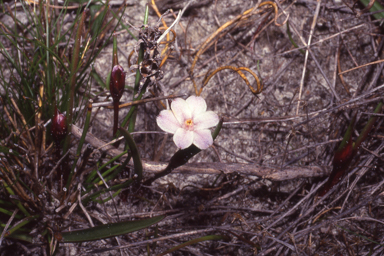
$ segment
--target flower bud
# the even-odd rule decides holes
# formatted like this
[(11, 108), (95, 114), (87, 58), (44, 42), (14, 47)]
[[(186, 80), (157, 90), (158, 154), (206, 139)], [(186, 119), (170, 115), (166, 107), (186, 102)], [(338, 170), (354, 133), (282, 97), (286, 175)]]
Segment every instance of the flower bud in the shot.
[(118, 102), (120, 99), (123, 93), (125, 85), (125, 79), (126, 75), (123, 68), (119, 65), (115, 65), (112, 69), (110, 81), (110, 92), (113, 99), (113, 101)]
[(51, 134), (56, 144), (58, 144), (66, 137), (67, 133), (67, 125), (66, 116), (58, 111), (56, 107), (55, 106), (55, 111), (54, 115), (52, 119)]

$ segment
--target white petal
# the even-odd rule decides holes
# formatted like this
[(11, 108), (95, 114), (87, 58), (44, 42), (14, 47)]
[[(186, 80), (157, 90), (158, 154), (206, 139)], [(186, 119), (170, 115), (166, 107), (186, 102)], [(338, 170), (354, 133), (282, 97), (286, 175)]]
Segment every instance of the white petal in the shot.
[(193, 118), (206, 111), (207, 107), (205, 100), (201, 97), (197, 96), (190, 96), (186, 101), (188, 105), (191, 110), (192, 114), (192, 118)]
[(176, 118), (171, 110), (162, 110), (159, 115), (156, 119), (158, 125), (163, 131), (174, 134), (179, 127), (180, 129), (180, 125)]
[(219, 121), (219, 118), (217, 114), (212, 111), (207, 111), (195, 117), (193, 121), (194, 123), (194, 129), (195, 131), (198, 130), (206, 129), (217, 125)]
[(173, 137), (174, 142), (178, 148), (183, 149), (187, 148), (192, 144), (194, 137), (194, 132), (185, 130), (186, 129), (178, 128)]
[(193, 118), (192, 117), (191, 111), (187, 103), (184, 99), (178, 98), (171, 103), (171, 108), (174, 114), (180, 125), (183, 125), (185, 121), (185, 120)]
[(199, 148), (203, 150), (204, 149), (206, 149), (213, 144), (213, 139), (210, 131), (206, 129), (207, 130), (199, 130), (194, 132), (194, 135), (193, 144)]

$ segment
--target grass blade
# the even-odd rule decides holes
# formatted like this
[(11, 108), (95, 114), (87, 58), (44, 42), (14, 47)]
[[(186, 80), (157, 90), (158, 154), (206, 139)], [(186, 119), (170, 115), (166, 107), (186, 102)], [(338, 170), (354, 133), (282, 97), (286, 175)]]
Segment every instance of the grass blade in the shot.
[(58, 236), (63, 238), (58, 242), (73, 243), (88, 241), (103, 239), (116, 236), (125, 234), (139, 230), (143, 229), (157, 223), (162, 220), (163, 220), (165, 216), (157, 216), (152, 218), (148, 219), (133, 221), (128, 221), (116, 223), (107, 224), (85, 229), (75, 231), (65, 232), (61, 232)]
[(131, 154), (133, 159), (134, 165), (134, 169), (136, 175), (137, 173), (137, 180), (139, 183), (142, 179), (142, 174), (143, 170), (142, 163), (136, 144), (133, 139), (131, 135), (125, 130), (123, 128), (119, 128), (119, 130), (123, 135), (125, 137), (126, 143), (126, 149), (127, 147), (131, 150)]

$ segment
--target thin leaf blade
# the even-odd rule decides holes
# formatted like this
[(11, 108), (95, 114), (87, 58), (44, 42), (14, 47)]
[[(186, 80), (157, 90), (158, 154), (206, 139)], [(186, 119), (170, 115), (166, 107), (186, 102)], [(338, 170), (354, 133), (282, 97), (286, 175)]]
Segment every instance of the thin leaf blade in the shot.
[(107, 224), (85, 229), (74, 231), (62, 232), (54, 236), (62, 238), (59, 242), (72, 243), (83, 242), (87, 241), (103, 239), (129, 233), (146, 228), (163, 220), (165, 216), (161, 215), (148, 219), (132, 221), (128, 221), (116, 223)]

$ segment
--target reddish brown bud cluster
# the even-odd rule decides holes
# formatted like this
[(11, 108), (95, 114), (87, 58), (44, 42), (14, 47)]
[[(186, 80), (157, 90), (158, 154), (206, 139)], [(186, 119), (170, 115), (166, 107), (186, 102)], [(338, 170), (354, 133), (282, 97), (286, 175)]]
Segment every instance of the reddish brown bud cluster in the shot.
[(118, 102), (122, 96), (124, 89), (125, 83), (125, 79), (126, 75), (123, 68), (119, 65), (115, 65), (112, 69), (110, 81), (110, 92), (114, 102)]
[(58, 109), (56, 108), (55, 107), (55, 112), (53, 117), (52, 119), (51, 134), (56, 144), (60, 144), (61, 141), (66, 137), (67, 133), (67, 124), (66, 117), (64, 114), (60, 113)]

